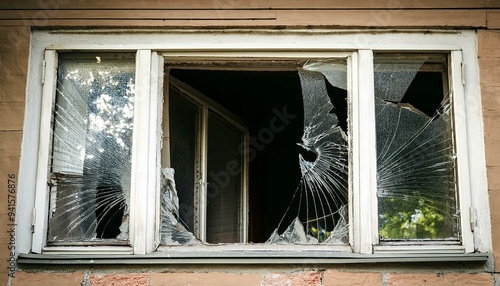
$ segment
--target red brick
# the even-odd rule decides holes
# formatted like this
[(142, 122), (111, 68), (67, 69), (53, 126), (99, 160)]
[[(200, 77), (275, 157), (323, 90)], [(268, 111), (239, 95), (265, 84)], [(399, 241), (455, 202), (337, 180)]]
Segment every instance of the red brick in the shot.
[(378, 273), (372, 273), (350, 272), (345, 272), (333, 270), (326, 270), (323, 275), (323, 286), (350, 286), (348, 285), (357, 286), (357, 285), (364, 286), (369, 286), (382, 285), (382, 274)]
[(154, 273), (150, 275), (150, 286), (162, 286), (187, 285), (191, 286), (214, 285), (257, 286), (261, 284), (261, 274), (246, 274), (224, 273)]
[(11, 286), (48, 286), (46, 285), (55, 286), (80, 286), (83, 280), (83, 276), (82, 272), (68, 273), (58, 273), (46, 272), (34, 273), (20, 272), (16, 272), (15, 277), (12, 281)]
[(278, 286), (285, 285), (316, 285), (321, 286), (321, 273), (317, 271), (312, 271), (310, 272), (300, 272), (277, 274), (268, 274), (264, 275), (262, 281), (262, 285)]
[(118, 286), (122, 285), (133, 286), (139, 286), (148, 285), (148, 274), (94, 274), (89, 276), (89, 281), (91, 286)]
[(493, 286), (493, 276), (490, 274), (387, 274), (386, 277), (387, 282), (386, 286), (419, 286), (424, 285), (428, 286), (457, 285), (466, 285), (468, 286), (473, 285), (482, 286), (480, 285), (489, 286)]

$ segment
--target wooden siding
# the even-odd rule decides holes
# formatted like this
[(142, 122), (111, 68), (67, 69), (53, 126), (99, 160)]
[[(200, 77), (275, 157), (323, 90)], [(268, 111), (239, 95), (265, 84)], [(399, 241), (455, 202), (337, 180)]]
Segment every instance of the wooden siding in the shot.
[(86, 27), (90, 26), (169, 27), (336, 27), (362, 27), (443, 28), (496, 28), (500, 26), (500, 0), (456, 0), (439, 1), (431, 0), (409, 1), (389, 0), (355, 1), (339, 0), (335, 1), (327, 0), (311, 1), (291, 0), (258, 0), (254, 1), (242, 0), (214, 0), (210, 1), (184, 0), (165, 1), (143, 0), (134, 1), (102, 0), (79, 1), (75, 0), (34, 0), (14, 1), (0, 0), (0, 26), (71, 26)]
[(318, 0), (314, 1), (294, 0), (171, 0), (167, 1), (147, 0), (126, 1), (120, 0), (26, 0), (19, 1), (2, 0), (0, 3), (0, 9), (40, 9), (57, 7), (63, 9), (115, 9), (118, 7), (122, 9), (235, 9), (333, 9), (392, 9), (396, 8), (421, 9), (429, 9), (436, 8), (440, 9), (473, 8), (500, 8), (500, 2), (496, 0), (420, 0), (414, 1), (392, 0)]

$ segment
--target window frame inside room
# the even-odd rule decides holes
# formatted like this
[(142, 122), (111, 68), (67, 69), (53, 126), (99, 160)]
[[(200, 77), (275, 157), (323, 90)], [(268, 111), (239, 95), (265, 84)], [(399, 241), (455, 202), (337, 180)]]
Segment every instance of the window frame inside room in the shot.
[[(209, 206), (208, 203), (208, 185), (207, 180), (209, 171), (207, 162), (209, 154), (208, 150), (208, 141), (211, 135), (208, 129), (209, 114), (213, 114), (221, 119), (219, 119), (237, 132), (241, 132), (241, 144), (247, 148), (248, 144), (248, 129), (245, 124), (241, 119), (219, 104), (187, 84), (173, 77), (166, 71), (165, 76), (163, 92), (164, 101), (163, 110), (163, 121), (162, 126), (164, 143), (162, 147), (162, 167), (164, 166), (175, 169), (174, 165), (171, 161), (172, 151), (170, 142), (172, 141), (170, 134), (171, 127), (169, 118), (170, 100), (172, 87), (180, 98), (182, 97), (198, 108), (197, 125), (199, 129), (196, 132), (195, 139), (197, 147), (193, 151), (197, 163), (193, 163), (194, 174), (198, 173), (200, 177), (198, 181), (194, 178), (195, 184), (199, 186), (194, 188), (193, 193), (194, 209), (194, 226), (192, 231), (195, 236), (203, 241), (207, 240), (208, 231), (207, 214)], [(239, 198), (241, 207), (238, 213), (239, 235), (241, 244), (248, 242), (248, 156), (241, 154), (240, 168), (241, 180), (240, 179), (241, 194)]]
[[(257, 60), (288, 59), (325, 59), (335, 57), (348, 58), (349, 109), (350, 160), (349, 233), (350, 247), (342, 247), (322, 245), (287, 247), (288, 251), (308, 249), (326, 249), (365, 254), (393, 252), (402, 253), (465, 253), (491, 251), (489, 212), (487, 194), (485, 161), (476, 44), (476, 33), (472, 31), (436, 31), (429, 33), (422, 31), (376, 31), (368, 33), (361, 31), (289, 31), (285, 33), (238, 31), (219, 33), (207, 31), (187, 32), (182, 31), (135, 33), (105, 31), (94, 34), (89, 31), (34, 31), (28, 88), (28, 96), (34, 100), (27, 105), (20, 171), (20, 177), (27, 179), (20, 182), (19, 195), (33, 198), (18, 203), (17, 223), (29, 226), (18, 230), (19, 253), (101, 253), (144, 254), (153, 253), (159, 245), (160, 213), (159, 199), (164, 65), (165, 61), (201, 60), (208, 61), (241, 61), (248, 58)], [(46, 247), (48, 201), (47, 186), (51, 117), (57, 72), (57, 54), (64, 51), (93, 52), (136, 52), (136, 95), (133, 139), (129, 246), (100, 246), (84, 247), (72, 246)], [(457, 171), (462, 244), (449, 245), (434, 241), (423, 243), (380, 243), (378, 235), (376, 156), (375, 144), (373, 58), (374, 52), (434, 52), (448, 54), (448, 77), (454, 112), (453, 122), (458, 167)], [(216, 246), (221, 252), (230, 249), (245, 249), (247, 245)], [(252, 248), (279, 250), (280, 246), (264, 244)], [(185, 252), (162, 245), (158, 252)], [(203, 247), (196, 248), (203, 253)]]

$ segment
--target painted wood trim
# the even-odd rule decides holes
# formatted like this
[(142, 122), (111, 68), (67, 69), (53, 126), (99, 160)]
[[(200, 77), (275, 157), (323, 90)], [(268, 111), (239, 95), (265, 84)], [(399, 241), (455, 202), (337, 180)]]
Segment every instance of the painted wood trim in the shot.
[(377, 198), (376, 193), (377, 189), (376, 176), (377, 171), (376, 152), (375, 111), (374, 81), (373, 50), (361, 50), (357, 52), (359, 56), (358, 63), (358, 87), (359, 91), (358, 108), (356, 113), (358, 124), (357, 137), (359, 149), (353, 151), (359, 153), (358, 161), (354, 163), (359, 165), (359, 186), (357, 203), (359, 208), (359, 242), (360, 244), (359, 253), (373, 253), (372, 245), (378, 243), (378, 221)]
[(464, 65), (464, 77), (465, 81), (464, 92), (468, 144), (469, 168), (470, 189), (471, 201), (476, 213), (476, 227), (474, 233), (475, 250), (482, 252), (491, 251), (492, 247), (492, 233), (488, 189), (487, 168), (485, 156), (485, 135), (483, 121), (483, 111), (480, 84), (478, 56), (477, 53), (477, 35), (474, 31), (474, 41), (470, 41), (464, 42), (464, 46), (462, 50), (462, 54)]
[(48, 224), (47, 218), (49, 199), (49, 161), (51, 146), (51, 131), (53, 107), (56, 94), (57, 76), (57, 51), (45, 51), (45, 67), (43, 67), (45, 75), (44, 83), (42, 89), (42, 96), (39, 140), (38, 155), (38, 161), (36, 173), (36, 183), (34, 221), (34, 225), (31, 251), (34, 253), (41, 253), (43, 247), (46, 243)]
[(160, 205), (161, 203), (160, 195), (161, 187), (161, 155), (162, 131), (161, 127), (162, 123), (162, 100), (163, 78), (163, 58), (155, 52), (151, 52), (150, 84), (151, 88), (149, 99), (149, 134), (148, 138), (149, 144), (149, 154), (148, 158), (149, 164), (147, 198), (147, 215), (145, 252), (150, 253), (154, 251), (161, 241), (159, 235), (161, 224), (161, 219), (157, 219), (161, 213)]
[(138, 32), (131, 37), (128, 30), (90, 30), (78, 30), (75, 36), (71, 36), (67, 30), (51, 31), (34, 31), (38, 43), (50, 49), (62, 50), (91, 50), (132, 51), (139, 49), (149, 49), (161, 52), (177, 52), (181, 53), (196, 52), (214, 53), (219, 52), (226, 52), (230, 54), (261, 52), (274, 53), (288, 52), (289, 53), (351, 51), (359, 49), (416, 51), (459, 50), (463, 47), (465, 41), (472, 41), (476, 36), (475, 32), (464, 30), (457, 31), (441, 30), (411, 30), (399, 31), (373, 30), (369, 33), (362, 30), (291, 30), (286, 33), (273, 30), (262, 30), (257, 33), (252, 30), (227, 31), (215, 29), (200, 31), (172, 30), (174, 31), (153, 30), (142, 33)]
[(151, 190), (156, 191), (156, 186), (150, 186), (150, 172), (157, 173), (150, 169), (150, 152), (149, 148), (150, 132), (149, 120), (151, 87), (151, 50), (137, 50), (136, 61), (136, 68), (134, 114), (134, 123), (132, 149), (132, 155), (130, 203), (130, 222), (129, 231), (130, 242), (134, 250), (134, 254), (146, 254), (146, 243), (148, 236), (146, 232), (148, 223), (148, 216), (147, 212), (148, 206), (148, 194)]
[(474, 245), (471, 225), (471, 221), (469, 209), (472, 207), (470, 195), (469, 165), (468, 150), (468, 144), (466, 120), (466, 116), (464, 93), (462, 69), (463, 64), (461, 51), (452, 51), (450, 55), (449, 67), (450, 88), (452, 92), (453, 115), (455, 139), (455, 147), (457, 159), (457, 176), (459, 197), (458, 195), (460, 214), (460, 222), (462, 242), (465, 248), (465, 252), (469, 253), (474, 251)]
[[(359, 152), (350, 152), (349, 169), (349, 225), (349, 240), (354, 252), (359, 254), (361, 250), (361, 236), (360, 231), (361, 227), (361, 223), (359, 219), (361, 214), (360, 203), (360, 198), (359, 194), (360, 190), (360, 183), (359, 179), (360, 175)], [(360, 87), (358, 70), (359, 66), (359, 52), (354, 52), (348, 61), (348, 82), (351, 88), (348, 92), (348, 107), (349, 111), (348, 115), (349, 133), (349, 150), (359, 150), (360, 139), (359, 120), (359, 87)]]

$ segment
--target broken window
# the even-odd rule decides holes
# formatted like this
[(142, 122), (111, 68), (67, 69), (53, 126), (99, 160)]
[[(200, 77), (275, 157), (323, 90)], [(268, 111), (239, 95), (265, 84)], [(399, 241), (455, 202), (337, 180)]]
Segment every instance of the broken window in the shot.
[(244, 242), (260, 243), (301, 244), (331, 243), (344, 244), (348, 242), (348, 153), (347, 63), (345, 59), (333, 59), (324, 61), (300, 62), (285, 62), (277, 71), (263, 63), (258, 69), (245, 62), (244, 68), (220, 68), (221, 62), (213, 64), (219, 68), (168, 68), (168, 98), (164, 110), (164, 137), (162, 190), (162, 243), (169, 245), (182, 244)]
[(377, 154), (377, 184), (379, 227), (379, 234), (382, 241), (401, 240), (460, 240), (459, 213), (457, 205), (457, 186), (451, 100), (448, 90), (448, 81), (447, 56), (443, 54), (376, 54), (374, 58), (375, 99)]
[[(160, 185), (160, 241), (165, 245), (212, 243), (345, 244), (349, 243), (349, 105), (349, 88), (347, 60), (341, 58), (327, 60), (268, 62), (238, 62), (232, 63), (214, 62), (190, 68), (177, 63), (167, 66), (165, 92), (162, 162)], [(60, 53), (59, 59), (56, 96), (53, 114), (48, 244), (94, 243), (128, 243), (128, 229), (134, 93), (135, 59), (133, 54)], [(459, 241), (460, 237), (451, 99), (448, 93), (447, 54), (376, 54), (374, 62), (375, 104), (377, 147), (377, 185), (379, 234), (382, 241), (431, 239)]]
[[(61, 31), (34, 31), (26, 116), (32, 123), (25, 125), (20, 172), (24, 178), (18, 194), (24, 197), (17, 217), (21, 250), (31, 245), (31, 253), (107, 253), (150, 254), (158, 250), (160, 256), (183, 256), (192, 250), (205, 256), (224, 256), (230, 248), (233, 255), (259, 255), (259, 249), (278, 255), (281, 250), (303, 254), (305, 249), (326, 250), (327, 255), (342, 251), (364, 254), (399, 252), (467, 253), (490, 250), (486, 177), (476, 50), (476, 33), (463, 31), (425, 33), (384, 31), (347, 33), (290, 31), (286, 33), (248, 33), (244, 31), (148, 33), (88, 33)], [(85, 39), (85, 45), (76, 44), (74, 38)], [(123, 46), (132, 39), (135, 44)]]
[(128, 228), (131, 164), (132, 129), (134, 118), (134, 101), (135, 55), (123, 53), (118, 54), (106, 53), (93, 54), (89, 53), (60, 53), (58, 61), (57, 82), (51, 134), (52, 146), (50, 162), (50, 202), (47, 243), (52, 244), (69, 244), (90, 242), (95, 243), (127, 243), (129, 237)]

